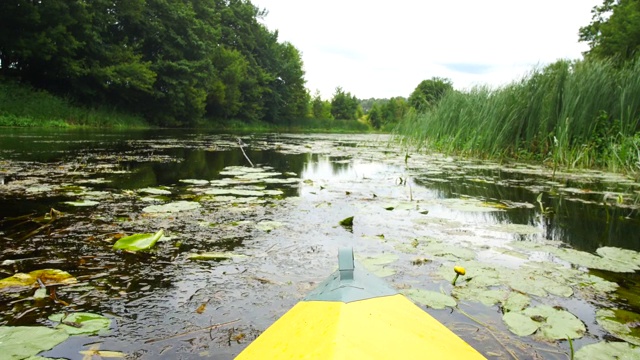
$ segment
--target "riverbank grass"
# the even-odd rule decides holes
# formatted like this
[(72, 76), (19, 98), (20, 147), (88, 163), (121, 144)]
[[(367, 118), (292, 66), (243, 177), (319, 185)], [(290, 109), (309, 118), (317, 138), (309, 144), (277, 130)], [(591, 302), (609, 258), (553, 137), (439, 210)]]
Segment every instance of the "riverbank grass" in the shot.
[(149, 126), (141, 117), (121, 112), (111, 108), (103, 107), (91, 108), (76, 106), (72, 101), (52, 95), (45, 91), (34, 89), (28, 86), (12, 82), (0, 81), (0, 126), (9, 127), (48, 127), (63, 128), (84, 127), (107, 128), (145, 128)]
[(581, 61), (575, 62), (562, 60), (542, 68), (536, 69), (522, 79), (501, 88), (476, 87), (466, 92), (453, 91), (446, 94), (437, 106), (423, 113), (410, 113), (397, 128), (398, 133), (406, 135), (412, 145), (425, 146), (444, 152), (484, 158), (540, 161), (556, 167), (602, 168), (614, 171), (640, 172), (640, 65), (639, 61), (621, 68), (608, 61)]

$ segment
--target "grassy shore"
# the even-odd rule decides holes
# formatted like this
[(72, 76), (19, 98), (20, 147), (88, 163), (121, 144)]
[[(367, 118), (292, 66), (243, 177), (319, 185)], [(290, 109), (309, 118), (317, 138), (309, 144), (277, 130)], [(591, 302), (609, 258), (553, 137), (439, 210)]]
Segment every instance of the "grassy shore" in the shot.
[(411, 113), (397, 129), (412, 145), (425, 146), (445, 152), (484, 158), (501, 159), (532, 160), (546, 163), (555, 167), (603, 168), (613, 171), (639, 173), (640, 167), (640, 60), (621, 69), (606, 61), (560, 61), (542, 68), (536, 69), (522, 79), (502, 88), (477, 87), (467, 92), (449, 92), (435, 108), (423, 113)]
[(60, 128), (83, 127), (110, 128), (142, 128), (149, 127), (142, 117), (129, 114), (105, 107), (91, 108), (75, 105), (72, 101), (52, 95), (46, 92), (13, 82), (0, 81), (0, 126), (11, 127), (53, 127)]
[[(152, 127), (141, 117), (105, 107), (97, 108), (91, 108), (75, 105), (72, 101), (52, 95), (44, 91), (34, 89), (28, 86), (12, 82), (0, 81), (0, 127), (23, 127), (68, 128), (82, 127), (95, 128), (148, 128)], [(301, 119), (283, 124), (274, 124), (261, 121), (249, 122), (236, 121), (232, 120), (218, 121), (204, 120), (200, 128), (221, 131), (264, 132), (270, 131), (351, 133), (371, 131), (371, 127), (365, 123), (357, 121)]]

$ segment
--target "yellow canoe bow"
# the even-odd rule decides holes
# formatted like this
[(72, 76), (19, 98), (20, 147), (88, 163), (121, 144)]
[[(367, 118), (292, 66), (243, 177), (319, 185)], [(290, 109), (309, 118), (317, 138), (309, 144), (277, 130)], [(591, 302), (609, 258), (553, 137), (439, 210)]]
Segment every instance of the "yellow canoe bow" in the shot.
[(486, 358), (442, 324), (394, 289), (381, 279), (370, 273), (354, 262), (352, 249), (340, 249), (339, 254), (339, 269), (331, 275), (304, 299), (293, 307), (266, 330), (237, 356), (235, 360), (252, 359), (442, 359), (469, 360)]

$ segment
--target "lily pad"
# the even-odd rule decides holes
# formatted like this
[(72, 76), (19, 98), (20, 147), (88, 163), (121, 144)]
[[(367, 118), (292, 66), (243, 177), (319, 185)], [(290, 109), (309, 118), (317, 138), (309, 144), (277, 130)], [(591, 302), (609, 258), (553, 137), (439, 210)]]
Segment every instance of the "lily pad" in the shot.
[(340, 225), (344, 227), (352, 227), (353, 225), (354, 216), (350, 216), (340, 221), (339, 224)]
[(275, 221), (261, 221), (255, 225), (256, 228), (263, 231), (268, 232), (284, 226), (285, 225), (281, 222)]
[(22, 359), (37, 355), (40, 352), (48, 350), (65, 341), (69, 336), (65, 331), (38, 326), (0, 326), (0, 352), (4, 359)]
[(43, 269), (41, 270), (36, 270), (29, 273), (17, 273), (12, 276), (0, 280), (0, 291), (15, 290), (20, 290), (26, 287), (30, 288), (37, 284), (38, 279), (46, 285), (61, 284), (72, 284), (77, 283), (77, 279), (68, 273), (64, 271), (56, 269)]
[(596, 320), (603, 328), (619, 338), (635, 345), (640, 345), (640, 329), (638, 329), (637, 324), (640, 323), (640, 314), (622, 309), (601, 309), (596, 312)]
[(447, 307), (455, 307), (457, 304), (456, 300), (452, 297), (448, 295), (438, 292), (419, 289), (409, 289), (403, 292), (403, 293), (414, 301), (432, 308), (437, 309), (443, 309)]
[(145, 250), (149, 249), (154, 246), (157, 241), (161, 238), (164, 233), (163, 229), (161, 229), (154, 234), (148, 233), (131, 235), (120, 239), (113, 245), (113, 250), (121, 250), (136, 251)]
[(601, 247), (595, 251), (601, 256), (607, 259), (610, 259), (622, 263), (629, 264), (636, 267), (640, 266), (640, 253), (636, 251), (625, 249), (618, 248), (614, 247)]
[(197, 209), (201, 207), (200, 203), (189, 201), (175, 201), (177, 202), (166, 203), (168, 204), (156, 205), (148, 206), (142, 209), (143, 212), (150, 213), (171, 213), (183, 211), (187, 211)]
[(573, 339), (583, 337), (586, 331), (586, 328), (583, 322), (574, 315), (567, 311), (556, 309), (550, 306), (544, 305), (525, 309), (522, 313), (532, 318), (540, 318), (545, 320), (540, 323), (540, 336), (548, 340), (558, 340), (570, 338)]
[(524, 309), (530, 305), (531, 299), (527, 296), (517, 292), (511, 292), (508, 297), (503, 303), (503, 309), (508, 312), (516, 311), (520, 311)]
[(171, 193), (171, 191), (165, 189), (157, 188), (145, 188), (137, 190), (140, 192), (153, 195), (170, 195)]
[(606, 270), (614, 272), (633, 272), (639, 268), (635, 265), (623, 263), (615, 260), (598, 256), (573, 249), (559, 249), (553, 253), (560, 258), (573, 264), (584, 266), (588, 268)]
[(532, 334), (536, 332), (541, 324), (533, 320), (528, 316), (516, 311), (505, 313), (502, 318), (505, 323), (511, 332), (519, 336), (527, 336)]
[(83, 312), (77, 312), (68, 314), (62, 313), (54, 314), (48, 317), (49, 320), (60, 323), (55, 327), (66, 331), (69, 335), (88, 334), (95, 334), (103, 330), (108, 330), (111, 324), (111, 320), (108, 318), (98, 314)]
[(640, 348), (625, 342), (613, 342), (603, 341), (598, 343), (586, 345), (579, 349), (575, 354), (574, 360), (598, 360), (623, 359), (627, 360), (636, 359), (640, 359)]
[(524, 235), (530, 235), (542, 233), (542, 229), (530, 225), (516, 224), (500, 224), (494, 225), (489, 227), (488, 229), (496, 231), (515, 234)]
[(209, 181), (208, 180), (196, 179), (181, 179), (180, 182), (190, 184), (199, 186), (208, 185), (209, 183)]
[(71, 201), (65, 202), (65, 204), (77, 207), (88, 207), (95, 206), (99, 204), (99, 202), (91, 200), (81, 200), (77, 201)]

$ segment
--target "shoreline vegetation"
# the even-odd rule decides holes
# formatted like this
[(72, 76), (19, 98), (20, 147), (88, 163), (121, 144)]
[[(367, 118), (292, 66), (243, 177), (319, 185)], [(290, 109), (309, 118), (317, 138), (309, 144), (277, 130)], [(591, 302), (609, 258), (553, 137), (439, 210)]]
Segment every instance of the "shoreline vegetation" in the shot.
[(556, 169), (591, 168), (631, 174), (637, 178), (640, 174), (640, 61), (631, 62), (621, 66), (613, 61), (592, 59), (579, 61), (561, 60), (541, 68), (536, 68), (520, 80), (500, 88), (476, 87), (467, 92), (451, 91), (445, 93), (438, 103), (422, 112), (410, 112), (396, 128), (396, 132), (403, 137), (404, 145), (418, 149), (427, 148), (449, 154), (497, 160), (534, 161)]
[[(15, 82), (0, 80), (0, 127), (27, 128), (54, 128), (63, 129), (86, 128), (135, 129), (148, 129), (158, 127), (149, 123), (141, 116), (118, 110), (113, 108), (103, 107), (92, 108), (75, 104), (73, 100), (63, 98), (29, 86)], [(278, 131), (301, 132), (307, 131), (341, 133), (359, 133), (372, 131), (371, 127), (362, 119), (357, 121), (351, 120), (319, 119), (293, 119), (283, 123), (275, 124), (263, 121), (257, 121), (225, 120), (212, 123), (205, 122), (193, 128), (203, 129), (237, 131)]]

